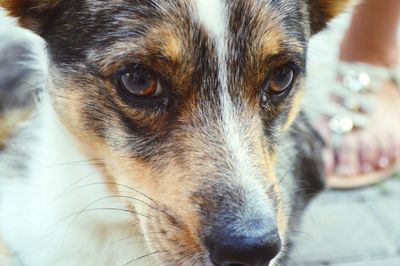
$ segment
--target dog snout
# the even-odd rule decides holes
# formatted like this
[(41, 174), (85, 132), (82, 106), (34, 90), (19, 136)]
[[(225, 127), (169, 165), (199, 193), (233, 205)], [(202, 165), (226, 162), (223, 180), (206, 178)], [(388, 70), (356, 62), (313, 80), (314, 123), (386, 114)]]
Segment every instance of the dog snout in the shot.
[(211, 260), (216, 266), (268, 266), (271, 261), (277, 256), (281, 248), (281, 242), (277, 228), (272, 221), (262, 223), (256, 222), (251, 226), (243, 226), (241, 229), (236, 226), (227, 226), (222, 229), (215, 231), (209, 238), (207, 242)]

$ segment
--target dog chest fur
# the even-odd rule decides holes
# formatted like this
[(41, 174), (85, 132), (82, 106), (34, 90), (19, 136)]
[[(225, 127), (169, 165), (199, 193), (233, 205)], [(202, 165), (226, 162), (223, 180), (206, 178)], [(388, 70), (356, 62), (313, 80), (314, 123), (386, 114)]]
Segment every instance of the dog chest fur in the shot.
[[(98, 170), (78, 151), (70, 137), (58, 120), (49, 104), (42, 102), (41, 110), (33, 123), (35, 127), (33, 135), (41, 137), (29, 144), (29, 153), (32, 159), (24, 177), (1, 176), (1, 180), (8, 180), (1, 186), (0, 217), (0, 234), (7, 246), (18, 251), (17, 255), (25, 265), (39, 266), (70, 265), (121, 265), (135, 258), (147, 254), (143, 247), (142, 234), (136, 226), (132, 226), (135, 222), (129, 214), (116, 209), (126, 210), (126, 206), (111, 197)], [(145, 258), (142, 262), (146, 264)]]

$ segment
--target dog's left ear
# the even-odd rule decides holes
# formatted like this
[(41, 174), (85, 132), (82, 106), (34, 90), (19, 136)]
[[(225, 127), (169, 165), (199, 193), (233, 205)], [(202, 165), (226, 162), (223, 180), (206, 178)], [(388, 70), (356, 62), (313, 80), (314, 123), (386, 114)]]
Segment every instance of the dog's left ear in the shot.
[(0, 0), (0, 6), (7, 10), (9, 15), (17, 18), (20, 25), (25, 28), (29, 29), (39, 34), (41, 34), (46, 23), (50, 19), (52, 12), (57, 6), (61, 0)]
[(309, 7), (309, 10), (311, 26), (312, 34), (315, 34), (324, 29), (329, 21), (342, 12), (347, 8), (351, 0), (306, 0)]

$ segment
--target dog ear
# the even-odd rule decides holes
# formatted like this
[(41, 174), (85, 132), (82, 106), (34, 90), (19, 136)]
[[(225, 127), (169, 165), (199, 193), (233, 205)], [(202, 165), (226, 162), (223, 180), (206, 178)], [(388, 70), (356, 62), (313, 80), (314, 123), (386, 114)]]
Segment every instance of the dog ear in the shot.
[(20, 26), (27, 28), (34, 31), (39, 34), (41, 33), (46, 22), (50, 17), (51, 12), (56, 8), (59, 3), (59, 0), (0, 0), (0, 6), (7, 10), (9, 16), (17, 17)]
[(348, 5), (352, 0), (307, 0), (309, 8), (310, 19), (311, 25), (312, 34), (317, 33), (326, 27), (327, 23), (336, 16), (345, 10)]

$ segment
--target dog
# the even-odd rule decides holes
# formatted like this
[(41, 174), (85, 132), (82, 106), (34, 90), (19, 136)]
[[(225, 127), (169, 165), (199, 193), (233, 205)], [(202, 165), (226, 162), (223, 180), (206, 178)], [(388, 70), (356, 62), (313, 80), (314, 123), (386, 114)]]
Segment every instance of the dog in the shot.
[[(38, 100), (29, 120), (19, 125), (7, 139), (0, 155), (3, 169), (0, 173), (0, 235), (12, 265), (36, 266), (107, 265), (149, 265), (282, 266), (289, 265), (291, 240), (305, 206), (323, 187), (322, 142), (310, 125), (301, 108), (307, 57), (307, 45), (310, 37), (323, 29), (330, 20), (344, 9), (348, 1), (316, 0), (83, 0), (77, 1), (55, 0), (2, 0), (0, 5), (25, 28), (33, 31), (45, 40), (48, 60), (46, 87), (35, 93)], [(25, 82), (14, 82), (14, 87), (1, 88), (6, 99)]]

